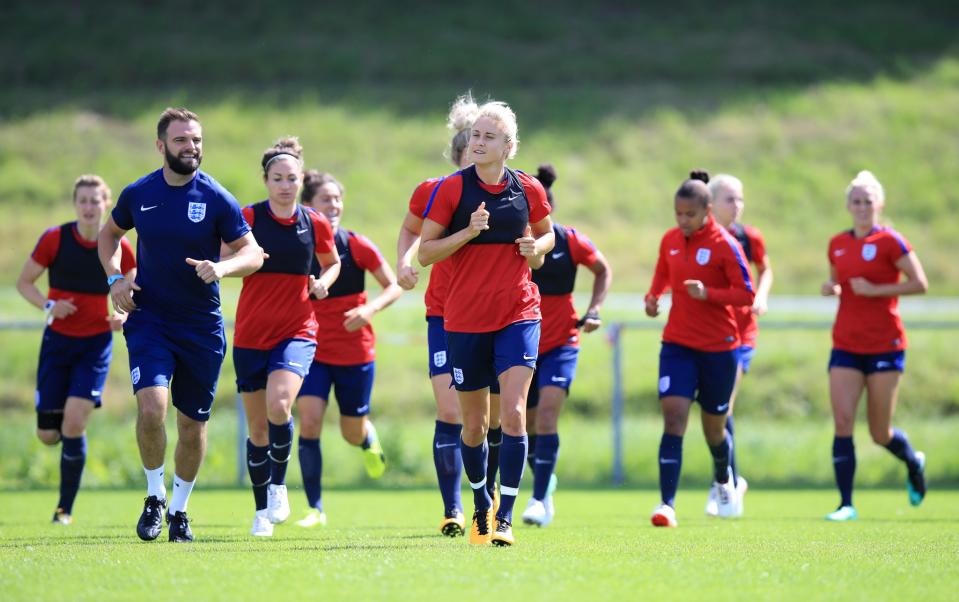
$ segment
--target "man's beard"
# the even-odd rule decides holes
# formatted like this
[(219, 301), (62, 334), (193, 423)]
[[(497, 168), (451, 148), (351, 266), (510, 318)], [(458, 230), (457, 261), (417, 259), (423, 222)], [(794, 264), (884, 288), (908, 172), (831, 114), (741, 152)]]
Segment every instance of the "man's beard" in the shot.
[(170, 153), (165, 147), (164, 152), (167, 164), (171, 170), (180, 175), (191, 175), (198, 169), (202, 159), (202, 154), (198, 152), (196, 158), (196, 164), (194, 165), (186, 163), (177, 156)]

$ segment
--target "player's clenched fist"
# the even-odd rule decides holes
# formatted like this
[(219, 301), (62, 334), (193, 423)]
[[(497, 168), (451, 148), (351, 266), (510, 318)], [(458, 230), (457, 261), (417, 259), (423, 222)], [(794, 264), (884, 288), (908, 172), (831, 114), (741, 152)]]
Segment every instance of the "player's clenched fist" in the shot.
[(205, 283), (208, 284), (218, 281), (225, 276), (225, 270), (219, 262), (214, 262), (207, 260), (198, 260), (190, 258), (186, 258), (186, 263), (195, 267), (197, 276)]
[(485, 202), (482, 202), (477, 209), (477, 210), (472, 213), (470, 219), (470, 230), (474, 237), (479, 235), (483, 231), (489, 229), (489, 213), (485, 208)]

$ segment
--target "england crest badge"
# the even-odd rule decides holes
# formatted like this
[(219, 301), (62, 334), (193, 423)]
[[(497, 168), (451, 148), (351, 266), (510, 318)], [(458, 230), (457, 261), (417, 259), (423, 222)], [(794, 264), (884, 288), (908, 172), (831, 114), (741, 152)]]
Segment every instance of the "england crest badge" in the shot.
[(700, 265), (705, 265), (709, 262), (711, 255), (711, 250), (706, 248), (701, 248), (697, 250), (695, 258), (697, 263)]
[(206, 203), (196, 202), (190, 202), (188, 206), (188, 217), (192, 222), (197, 223), (201, 222), (204, 218), (206, 213)]
[(862, 258), (867, 261), (872, 261), (876, 256), (877, 252), (877, 248), (875, 244), (871, 243), (863, 244), (862, 251)]

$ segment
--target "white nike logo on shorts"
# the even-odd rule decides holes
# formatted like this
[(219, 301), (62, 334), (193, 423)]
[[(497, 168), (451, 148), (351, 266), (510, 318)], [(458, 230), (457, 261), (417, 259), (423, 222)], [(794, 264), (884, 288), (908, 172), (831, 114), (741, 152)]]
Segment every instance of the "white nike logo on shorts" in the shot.
[(524, 352), (523, 357), (523, 359), (528, 361), (529, 360), (537, 359), (536, 358), (536, 356), (527, 356)]
[(196, 411), (200, 414), (210, 414), (211, 410), (211, 408), (207, 408), (206, 410), (202, 410), (202, 409)]
[(156, 205), (148, 207), (141, 205), (140, 209), (142, 213), (143, 212), (151, 210), (159, 206), (157, 205)]

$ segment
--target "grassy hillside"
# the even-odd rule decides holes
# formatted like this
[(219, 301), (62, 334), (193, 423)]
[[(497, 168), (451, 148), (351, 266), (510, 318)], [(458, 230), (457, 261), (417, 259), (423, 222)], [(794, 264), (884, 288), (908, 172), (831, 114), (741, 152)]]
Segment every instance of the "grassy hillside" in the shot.
[(959, 61), (953, 27), (959, 20), (956, 4), (879, 2), (837, 11), (824, 1), (774, 9), (763, 2), (744, 2), (717, 12), (707, 3), (683, 2), (640, 8), (617, 2), (584, 8), (574, 3), (551, 3), (548, 9), (518, 2), (490, 14), (412, 2), (389, 9), (365, 7), (296, 9), (281, 2), (233, 12), (225, 3), (101, 3), (95, 13), (74, 3), (13, 3), (0, 9), (3, 90), (0, 94), (0, 203), (9, 208), (0, 229), (0, 273), (13, 275), (45, 226), (71, 217), (68, 189), (76, 174), (93, 171), (104, 175), (116, 190), (159, 164), (151, 137), (157, 113), (169, 104), (186, 104), (201, 113), (207, 139), (205, 167), (245, 203), (264, 197), (257, 167), (259, 152), (281, 134), (301, 135), (310, 165), (335, 172), (348, 186), (346, 225), (371, 235), (390, 256), (408, 194), (420, 179), (452, 170), (441, 154), (448, 136), (443, 126), (447, 103), (466, 88), (512, 102), (519, 114), (522, 144), (515, 166), (532, 170), (538, 162), (552, 161), (559, 169), (557, 218), (589, 232), (614, 262), (619, 290), (645, 289), (661, 232), (672, 224), (670, 196), (691, 166), (737, 173), (747, 184), (747, 219), (766, 232), (780, 292), (814, 292), (825, 271), (823, 250), (830, 235), (849, 224), (841, 200), (846, 183), (862, 167), (872, 168), (888, 188), (888, 218), (914, 243), (930, 274), (933, 295), (959, 293), (959, 270), (950, 250), (959, 230), (948, 216), (959, 209), (959, 146)]

